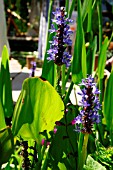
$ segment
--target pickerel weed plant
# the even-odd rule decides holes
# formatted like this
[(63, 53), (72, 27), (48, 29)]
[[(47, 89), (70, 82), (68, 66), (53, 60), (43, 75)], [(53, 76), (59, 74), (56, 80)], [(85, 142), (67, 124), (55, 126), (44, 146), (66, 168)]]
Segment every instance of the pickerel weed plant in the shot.
[(78, 169), (82, 169), (84, 164), (85, 164), (86, 154), (87, 150), (88, 136), (92, 133), (93, 125), (96, 124), (100, 123), (100, 116), (98, 112), (99, 112), (100, 108), (99, 96), (98, 96), (100, 93), (101, 92), (97, 89), (96, 84), (94, 81), (94, 79), (91, 75), (84, 79), (83, 79), (81, 84), (78, 85), (82, 86), (81, 93), (78, 94), (81, 95), (80, 108), (81, 106), (80, 113), (73, 121), (72, 119), (72, 124), (76, 124), (76, 130), (74, 131), (82, 132), (84, 135), (84, 141), (82, 151), (82, 156), (80, 156), (79, 164), (78, 165)]
[[(80, 131), (85, 134), (89, 134), (92, 133), (93, 124), (98, 124), (100, 121), (100, 117), (99, 113), (98, 113), (100, 109), (100, 105), (99, 98), (100, 91), (97, 89), (96, 84), (94, 81), (94, 77), (93, 79), (92, 76), (89, 76), (85, 79), (83, 79), (81, 84), (78, 84), (84, 87), (83, 88), (81, 91), (82, 92), (77, 94), (81, 95), (81, 99), (82, 98), (80, 102), (80, 104), (81, 108), (80, 113), (72, 122), (72, 124), (76, 124), (76, 131), (77, 131), (81, 132)], [(83, 124), (82, 125), (82, 126), (79, 125)]]
[[(113, 170), (113, 96), (113, 68), (105, 81), (104, 73), (107, 72), (105, 68), (107, 58), (106, 53), (110, 41), (107, 36), (104, 40), (102, 37), (102, 15), (101, 0), (90, 0), (78, 1), (74, 0), (70, 3), (66, 0), (65, 7), (60, 7), (53, 11), (53, 0), (50, 1), (48, 16), (47, 39), (44, 62), (41, 77), (35, 77), (36, 62), (32, 62), (32, 68), (30, 76), (24, 80), (19, 98), (18, 99), (15, 106), (13, 106), (11, 83), (9, 68), (9, 58), (7, 48), (4, 46), (1, 59), (0, 76), (0, 169), (15, 169), (52, 170), (92, 170), (96, 169), (101, 170)], [(72, 32), (70, 25), (75, 26), (71, 19), (74, 9), (77, 9), (76, 31)], [(97, 15), (98, 27), (95, 32), (95, 14)], [(98, 61), (96, 64), (95, 55), (98, 52)], [(75, 42), (72, 43), (71, 36), (75, 36)], [(73, 52), (69, 51), (68, 46), (72, 46)], [(11, 122), (7, 124), (6, 120), (11, 120)]]
[(72, 57), (70, 53), (69, 55), (68, 49), (67, 47), (72, 45), (72, 40), (70, 38), (70, 34), (72, 34), (72, 30), (71, 32), (70, 27), (68, 24), (68, 23), (73, 22), (72, 20), (67, 18), (66, 15), (67, 13), (65, 12), (65, 8), (63, 7), (59, 8), (58, 7), (54, 13), (53, 11), (53, 13), (55, 17), (52, 21), (54, 24), (51, 25), (51, 27), (50, 32), (53, 33), (55, 32), (57, 34), (53, 37), (53, 41), (50, 41), (51, 47), (47, 52), (49, 55), (49, 57), (47, 58), (49, 61), (53, 60), (55, 64), (57, 64), (59, 66), (63, 65), (64, 64), (65, 64), (67, 68), (68, 67), (70, 66), (71, 57)]

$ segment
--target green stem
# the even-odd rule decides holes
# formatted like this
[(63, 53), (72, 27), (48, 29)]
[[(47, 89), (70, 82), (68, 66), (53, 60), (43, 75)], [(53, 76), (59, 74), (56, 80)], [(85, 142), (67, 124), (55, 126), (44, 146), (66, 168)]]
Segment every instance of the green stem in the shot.
[(42, 160), (44, 161), (42, 166), (41, 169), (42, 170), (46, 170), (47, 168), (48, 157), (49, 153), (49, 149), (45, 151), (45, 156), (44, 154), (45, 158)]
[[(37, 165), (38, 169), (41, 169), (42, 160), (41, 147), (40, 142), (38, 142), (42, 140), (37, 141), (36, 139), (36, 146), (38, 153), (38, 161)], [(40, 138), (39, 137), (39, 139), (40, 139)]]
[(81, 156), (82, 148), (83, 142), (83, 138), (84, 136), (82, 132), (80, 132), (79, 136), (78, 149), (78, 165), (79, 167)]
[[(103, 86), (103, 79), (99, 79), (99, 89), (101, 92), (99, 95), (100, 104), (102, 105), (103, 97), (103, 89), (104, 91)], [(100, 110), (100, 114), (102, 114), (102, 107)]]
[(61, 75), (60, 77), (61, 73), (61, 67), (59, 66), (57, 66), (57, 71), (56, 75), (57, 73), (56, 78), (56, 90), (59, 94), (60, 96), (61, 94), (61, 90), (60, 81), (61, 77), (60, 79)]
[(65, 65), (62, 65), (62, 97), (65, 93)]
[(57, 82), (57, 71), (56, 73), (57, 67), (55, 63), (54, 66), (54, 73), (53, 77), (54, 75), (53, 87), (56, 88)]
[(79, 162), (78, 170), (83, 170), (83, 167), (86, 161), (87, 153), (87, 147), (89, 135), (87, 132), (84, 136), (84, 140), (82, 148), (82, 151)]
[(66, 129), (66, 133), (68, 137), (69, 142), (72, 149), (73, 154), (74, 156), (74, 151), (75, 153), (74, 148), (70, 139), (70, 137), (68, 131), (67, 119), (67, 115), (66, 112), (64, 116), (65, 118), (66, 127), (65, 125)]
[(66, 8), (67, 15), (68, 17), (69, 5), (69, 0), (66, 0), (66, 6), (65, 4)]
[(68, 69), (68, 70), (66, 74), (65, 81), (65, 86), (69, 78), (71, 70), (71, 65)]

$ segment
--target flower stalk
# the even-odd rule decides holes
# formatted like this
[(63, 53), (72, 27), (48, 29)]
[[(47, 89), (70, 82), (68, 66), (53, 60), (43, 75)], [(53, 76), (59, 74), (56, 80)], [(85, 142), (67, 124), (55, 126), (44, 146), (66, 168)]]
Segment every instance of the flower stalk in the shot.
[[(79, 155), (78, 160), (79, 158), (78, 170), (82, 170), (86, 160), (87, 154), (87, 148), (89, 133), (90, 135), (93, 131), (93, 126), (94, 124), (98, 124), (100, 121), (100, 115), (98, 113), (100, 109), (101, 105), (100, 104), (98, 95), (100, 94), (100, 91), (97, 89), (96, 84), (94, 81), (94, 79), (91, 75), (84, 79), (83, 79), (81, 84), (80, 84), (82, 87), (81, 92), (78, 94), (81, 95), (80, 108), (80, 114), (72, 121), (72, 125), (75, 124), (76, 124), (76, 129), (74, 130), (80, 132), (80, 137), (78, 149), (80, 154)], [(81, 141), (82, 133), (84, 134), (83, 145), (81, 145)]]
[(82, 147), (82, 151), (80, 155), (78, 167), (78, 170), (82, 170), (84, 165), (86, 161), (87, 155), (87, 147), (89, 135), (87, 132), (84, 136), (83, 146)]

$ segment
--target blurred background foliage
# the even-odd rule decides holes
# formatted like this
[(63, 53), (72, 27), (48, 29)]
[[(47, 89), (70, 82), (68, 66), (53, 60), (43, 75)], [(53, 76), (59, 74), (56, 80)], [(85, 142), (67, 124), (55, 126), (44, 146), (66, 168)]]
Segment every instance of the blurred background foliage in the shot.
[(28, 33), (29, 29), (32, 28), (35, 30), (37, 36), (38, 36), (39, 28), (39, 24), (41, 5), (42, 1), (38, 0), (5, 0), (4, 1), (6, 15), (7, 27), (7, 34), (10, 36), (14, 35), (19, 36), (27, 35), (25, 34)]

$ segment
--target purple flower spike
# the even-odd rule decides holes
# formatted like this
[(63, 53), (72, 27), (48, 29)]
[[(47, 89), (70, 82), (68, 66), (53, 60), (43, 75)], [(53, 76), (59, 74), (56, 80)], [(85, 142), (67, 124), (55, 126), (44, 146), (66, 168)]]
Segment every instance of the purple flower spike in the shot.
[(53, 41), (49, 43), (51, 44), (51, 46), (49, 50), (47, 52), (49, 55), (50, 56), (46, 59), (50, 61), (53, 60), (55, 64), (59, 65), (60, 66), (64, 64), (65, 64), (67, 68), (68, 67), (70, 66), (71, 57), (72, 57), (67, 51), (67, 47), (72, 45), (72, 39), (71, 41), (70, 36), (72, 33), (71, 29), (70, 31), (70, 26), (66, 24), (73, 21), (70, 19), (66, 18), (66, 14), (65, 9), (64, 7), (60, 7), (62, 8), (57, 8), (55, 12), (53, 12), (53, 13), (55, 17), (52, 21), (54, 24), (51, 25), (51, 29), (49, 30), (51, 33), (55, 32), (57, 36), (53, 37)]
[(36, 66), (36, 62), (34, 61), (31, 62), (32, 67), (31, 70), (30, 77), (34, 77), (35, 75)]
[(101, 107), (98, 96), (100, 92), (97, 88), (96, 85), (96, 83), (94, 83), (94, 77), (93, 79), (91, 75), (89, 76), (85, 79), (83, 79), (81, 84), (80, 85), (84, 86), (83, 87), (81, 91), (82, 91), (82, 92), (78, 94), (82, 96), (82, 99), (80, 103), (81, 107), (80, 114), (73, 120), (72, 121), (72, 125), (75, 124), (76, 124), (76, 132), (78, 128), (79, 133), (80, 131), (84, 133), (88, 133), (88, 134), (92, 133), (92, 129), (93, 125), (94, 124), (96, 123), (97, 125), (100, 121), (100, 115), (98, 114), (98, 110), (99, 111)]

